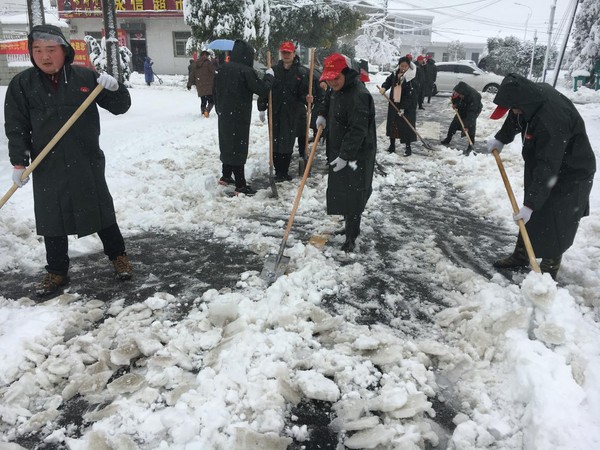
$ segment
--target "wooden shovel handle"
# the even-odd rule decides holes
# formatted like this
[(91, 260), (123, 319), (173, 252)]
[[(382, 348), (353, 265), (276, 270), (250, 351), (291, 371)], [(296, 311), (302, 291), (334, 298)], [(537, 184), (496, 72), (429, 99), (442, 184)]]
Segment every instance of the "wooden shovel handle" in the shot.
[[(312, 97), (313, 86), (314, 66), (314, 53), (315, 49), (310, 47), (310, 58), (309, 79), (308, 96)], [(305, 140), (305, 152), (308, 147), (309, 136), (312, 108), (312, 102), (310, 99), (307, 103), (306, 125)]]
[(302, 179), (299, 186), (298, 190), (289, 219), (287, 224), (282, 243), (282, 248), (284, 247), (287, 240), (289, 236), (296, 212), (302, 195), (303, 189), (309, 174), (310, 170), (316, 151), (317, 146), (324, 128), (321, 125), (318, 129), (317, 134), (313, 143), (310, 155), (307, 161)]
[[(269, 138), (269, 165), (271, 172), (273, 167), (273, 132), (272, 97), (272, 90), (269, 90), (268, 99), (268, 116)], [(271, 52), (267, 50), (267, 68), (270, 69), (271, 67)]]
[[(505, 186), (508, 195), (515, 215), (519, 212), (519, 208), (515, 198), (501, 159), (497, 149), (493, 149), (492, 153), (496, 161)], [(524, 241), (530, 264), (533, 270), (539, 274), (541, 272), (534, 253), (524, 221), (519, 218), (518, 223), (519, 229)]]
[[(21, 180), (26, 179), (41, 162), (53, 148), (56, 144), (66, 133), (82, 114), (89, 106), (103, 89), (102, 85), (98, 84), (96, 87), (72, 115), (45, 147), (26, 169), (21, 176)], [(13, 183), (13, 185), (0, 200), (0, 208), (5, 204), (18, 188), (17, 184)]]
[(465, 134), (466, 135), (470, 146), (473, 146), (473, 143), (469, 134), (459, 113), (457, 108), (453, 107), (455, 106), (453, 104), (452, 107), (458, 119)]

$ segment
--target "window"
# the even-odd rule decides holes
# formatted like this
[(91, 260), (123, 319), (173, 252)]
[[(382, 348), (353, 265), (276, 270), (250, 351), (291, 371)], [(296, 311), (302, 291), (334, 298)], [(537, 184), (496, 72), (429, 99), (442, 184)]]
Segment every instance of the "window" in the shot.
[(440, 72), (454, 72), (455, 70), (455, 66), (453, 65), (439, 65), (441, 66), (437, 66), (437, 71)]
[(465, 65), (457, 65), (456, 68), (458, 73), (470, 74), (472, 75), (475, 71), (472, 67)]
[(187, 57), (186, 53), (187, 41), (191, 36), (191, 32), (173, 32), (173, 39), (174, 57)]
[(449, 53), (443, 53), (442, 56), (442, 62), (448, 62), (449, 60)]
[(471, 60), (476, 62), (479, 61), (479, 54), (480, 56), (479, 52), (473, 52), (471, 56)]

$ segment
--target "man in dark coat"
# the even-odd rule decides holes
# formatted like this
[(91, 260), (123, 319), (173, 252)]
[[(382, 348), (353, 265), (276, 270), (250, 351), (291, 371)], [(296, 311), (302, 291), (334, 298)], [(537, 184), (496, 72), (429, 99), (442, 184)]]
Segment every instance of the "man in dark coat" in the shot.
[(437, 67), (434, 60), (431, 55), (426, 55), (426, 62), (423, 68), (424, 70), (424, 74), (423, 93), (424, 97), (427, 97), (427, 102), (429, 105), (432, 95), (434, 95), (434, 87), (437, 77)]
[(199, 59), (192, 63), (187, 85), (187, 89), (190, 90), (192, 86), (196, 87), (197, 93), (201, 100), (201, 112), (204, 117), (208, 118), (214, 104), (213, 95), (213, 89), (215, 73), (215, 67), (209, 56), (209, 52), (205, 51), (202, 51)]
[[(411, 143), (416, 141), (417, 137), (413, 129), (416, 123), (417, 110), (419, 91), (419, 86), (416, 80), (416, 65), (406, 56), (399, 59), (398, 67), (396, 71), (389, 75), (381, 86), (380, 93), (383, 94), (390, 88), (390, 99), (395, 103), (396, 109), (389, 103), (387, 116), (386, 133), (390, 140), (390, 145), (387, 151), (391, 153), (395, 152), (395, 140), (400, 139), (401, 143), (405, 143), (405, 149), (404, 156), (410, 156), (412, 153)], [(398, 115), (397, 108), (402, 112), (403, 118)]]
[(418, 110), (424, 110), (423, 103), (426, 89), (430, 92), (432, 86), (426, 87), (426, 85), (431, 83), (426, 82), (426, 78), (425, 69), (426, 59), (423, 55), (419, 55), (416, 60), (416, 69), (417, 71), (416, 76), (416, 80), (418, 84)]
[[(535, 83), (517, 74), (509, 74), (504, 79), (494, 100), (498, 106), (490, 118), (499, 119), (508, 111), (508, 116), (500, 130), (488, 144), (488, 151), (501, 150), (504, 145), (512, 142), (516, 134), (520, 134), (523, 143), (522, 154), (524, 161), (524, 196), (523, 205), (518, 214), (514, 214), (515, 221), (522, 219), (525, 223), (536, 256), (542, 258), (540, 269), (555, 278), (559, 270), (563, 253), (572, 245), (581, 218), (589, 214), (589, 199), (596, 167), (595, 157), (586, 133), (585, 124), (572, 102), (546, 83)], [(494, 263), (494, 267), (510, 269), (529, 265), (522, 237), (519, 237), (513, 254)]]
[(344, 215), (346, 240), (341, 249), (348, 252), (354, 251), (356, 239), (360, 232), (361, 215), (372, 192), (372, 183), (377, 141), (376, 132), (374, 100), (368, 90), (360, 80), (358, 72), (351, 68), (351, 62), (344, 56), (335, 52), (325, 60), (321, 81), (326, 80), (331, 89), (323, 102), (317, 106), (318, 110), (317, 126), (329, 127), (327, 141), (329, 169), (327, 193), (327, 215)]
[[(293, 179), (289, 174), (289, 168), (293, 152), (294, 144), (300, 128), (299, 121), (306, 120), (306, 109), (309, 86), (309, 70), (300, 64), (299, 60), (295, 53), (295, 46), (291, 41), (282, 42), (279, 50), (281, 57), (274, 69), (274, 79), (272, 89), (273, 162), (275, 173), (275, 181), (279, 182)], [(264, 95), (258, 99), (258, 110), (262, 112), (268, 109), (268, 97)], [(264, 117), (264, 113), (260, 117)]]
[(34, 27), (27, 38), (33, 67), (15, 75), (8, 87), (5, 100), (5, 130), (8, 140), (10, 160), (14, 167), (13, 180), (19, 187), (25, 183), (20, 178), (26, 167), (43, 149), (99, 83), (105, 88), (33, 172), (33, 185), (37, 233), (44, 237), (47, 259), (46, 274), (37, 295), (46, 295), (54, 292), (69, 282), (68, 235), (85, 236), (97, 232), (102, 241), (105, 253), (113, 263), (118, 278), (126, 279), (131, 277), (131, 268), (125, 252), (125, 245), (116, 220), (113, 202), (104, 177), (105, 163), (104, 154), (99, 146), (100, 123), (97, 104), (115, 115), (125, 113), (132, 103), (126, 87), (108, 74), (99, 75), (88, 69), (73, 65), (74, 51), (57, 26), (39, 25)]
[(235, 191), (238, 194), (252, 195), (256, 192), (246, 183), (244, 169), (248, 154), (249, 134), (252, 110), (252, 104), (253, 94), (267, 95), (273, 81), (273, 69), (268, 69), (262, 81), (253, 68), (254, 50), (249, 44), (242, 40), (236, 40), (232, 49), (230, 61), (222, 65), (216, 75), (214, 85), (214, 94), (215, 106), (218, 117), (218, 123), (220, 158), (223, 164), (223, 175), (219, 181), (220, 184), (226, 185), (234, 183), (232, 176), (235, 176)]
[[(460, 116), (469, 135), (470, 142), (463, 154), (466, 155), (470, 154), (473, 149), (472, 142), (474, 145), (476, 132), (476, 121), (482, 109), (482, 103), (480, 93), (466, 83), (461, 81), (454, 87), (451, 99), (453, 109), (457, 112)], [(450, 143), (452, 138), (457, 131), (461, 130), (461, 136), (465, 136), (465, 132), (456, 113), (449, 127), (446, 138), (440, 144), (447, 145)]]

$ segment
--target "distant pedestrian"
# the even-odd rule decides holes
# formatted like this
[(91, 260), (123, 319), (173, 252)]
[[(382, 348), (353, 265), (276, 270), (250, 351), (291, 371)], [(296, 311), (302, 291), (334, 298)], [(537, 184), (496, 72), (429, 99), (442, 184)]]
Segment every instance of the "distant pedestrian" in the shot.
[(273, 82), (273, 69), (268, 69), (262, 81), (253, 69), (254, 55), (254, 49), (246, 42), (242, 40), (236, 40), (231, 53), (230, 61), (219, 68), (214, 81), (214, 94), (215, 108), (218, 115), (218, 125), (220, 156), (222, 163), (222, 176), (218, 182), (223, 185), (235, 184), (235, 192), (239, 194), (252, 195), (256, 192), (246, 182), (244, 168), (248, 155), (249, 133), (251, 120), (253, 95), (266, 96)]
[(154, 80), (153, 62), (152, 59), (148, 56), (147, 55), (144, 59), (144, 66), (145, 82), (149, 87)]
[(426, 59), (423, 55), (419, 55), (416, 60), (416, 64), (417, 73), (416, 78), (418, 85), (418, 110), (424, 110), (423, 104), (426, 91), (430, 92), (431, 87), (426, 79), (427, 77), (425, 70)]
[(383, 94), (390, 88), (390, 99), (401, 112), (403, 117), (399, 116), (397, 111), (392, 105), (388, 105), (386, 133), (390, 140), (390, 144), (388, 150), (391, 153), (395, 152), (395, 140), (400, 138), (400, 142), (405, 144), (405, 149), (404, 156), (410, 156), (412, 153), (411, 143), (417, 140), (416, 134), (406, 121), (407, 119), (414, 129), (416, 122), (416, 113), (418, 102), (418, 84), (415, 79), (416, 77), (416, 66), (406, 56), (399, 59), (398, 67), (396, 71), (390, 74), (381, 87), (380, 93)]
[[(273, 163), (275, 171), (275, 181), (279, 182), (293, 179), (289, 174), (289, 169), (295, 141), (300, 131), (304, 130), (306, 117), (306, 108), (309, 83), (309, 69), (302, 65), (295, 53), (295, 47), (292, 42), (286, 41), (281, 44), (279, 49), (281, 58), (274, 68), (274, 78), (272, 90), (272, 111)], [(261, 96), (258, 100), (257, 106), (259, 111), (265, 111), (268, 107), (268, 96)]]
[(132, 103), (125, 85), (106, 73), (99, 75), (94, 71), (73, 64), (75, 52), (58, 27), (51, 25), (38, 25), (33, 27), (28, 37), (28, 44), (33, 66), (14, 76), (6, 90), (5, 107), (5, 124), (10, 160), (13, 167), (13, 181), (21, 188), (26, 182), (20, 179), (28, 164), (36, 158), (76, 109), (99, 84), (105, 87), (77, 121), (56, 144), (53, 149), (41, 162), (33, 173), (34, 209), (37, 233), (43, 237), (47, 258), (46, 273), (36, 292), (38, 296), (51, 295), (69, 283), (68, 235), (86, 236), (97, 233), (103, 244), (104, 252), (112, 263), (117, 277), (122, 280), (131, 278), (132, 269), (125, 251), (125, 244), (116, 220), (113, 201), (105, 180), (105, 156), (99, 145), (100, 123), (97, 105), (116, 115), (125, 113)]
[(423, 96), (427, 98), (427, 103), (429, 104), (433, 95), (435, 95), (435, 83), (437, 79), (437, 67), (435, 61), (431, 55), (427, 55), (425, 58), (426, 62), (423, 66), (424, 71)]
[[(523, 205), (513, 219), (524, 221), (536, 257), (542, 258), (540, 268), (543, 273), (548, 273), (555, 279), (560, 268), (563, 254), (573, 243), (581, 218), (589, 215), (589, 198), (596, 169), (596, 159), (588, 138), (584, 122), (577, 110), (570, 100), (546, 83), (535, 83), (518, 74), (509, 74), (504, 79), (493, 101), (498, 106), (492, 115), (491, 119), (501, 119), (508, 111), (508, 116), (500, 130), (488, 144), (488, 151), (495, 149), (501, 151), (504, 145), (513, 142), (515, 135), (520, 134), (524, 164), (524, 190)], [(529, 262), (523, 238), (519, 235), (512, 255), (494, 262), (494, 267), (510, 269), (529, 266)]]
[[(482, 109), (482, 103), (480, 93), (466, 83), (461, 81), (454, 87), (451, 99), (453, 108), (457, 111), (469, 135), (470, 141), (466, 149), (463, 153), (465, 156), (470, 154), (474, 150), (471, 144), (475, 142), (476, 130), (476, 121)], [(440, 144), (447, 145), (450, 143), (452, 138), (457, 131), (461, 131), (461, 136), (466, 136), (459, 119), (456, 113), (449, 127), (446, 138)]]
[(331, 89), (323, 102), (317, 106), (318, 116), (316, 126), (327, 126), (329, 131), (327, 141), (329, 169), (327, 192), (327, 215), (344, 215), (345, 225), (345, 241), (341, 249), (349, 253), (355, 249), (355, 242), (360, 233), (361, 217), (372, 191), (372, 183), (377, 143), (374, 100), (364, 84), (360, 81), (358, 72), (352, 68), (349, 59), (338, 53), (334, 53), (325, 59), (323, 71), (320, 80), (327, 82)]
[(197, 93), (201, 100), (201, 112), (207, 119), (214, 104), (213, 95), (213, 89), (215, 73), (215, 67), (209, 56), (209, 52), (205, 51), (202, 51), (198, 60), (193, 63), (187, 85), (189, 91), (193, 85), (196, 87)]

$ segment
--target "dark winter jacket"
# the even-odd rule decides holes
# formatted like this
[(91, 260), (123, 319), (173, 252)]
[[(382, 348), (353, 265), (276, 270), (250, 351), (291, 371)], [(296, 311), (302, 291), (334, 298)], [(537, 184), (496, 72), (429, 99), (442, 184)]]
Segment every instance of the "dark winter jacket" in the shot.
[(377, 143), (374, 100), (364, 85), (359, 79), (359, 75), (355, 70), (346, 69), (344, 88), (338, 91), (329, 90), (323, 103), (318, 106), (318, 115), (326, 116), (328, 132), (328, 162), (332, 161), (338, 157), (350, 162), (347, 166), (338, 172), (329, 169), (327, 196), (327, 213), (333, 215), (355, 216), (361, 214), (364, 209), (372, 191), (372, 181)]
[[(401, 83), (401, 95), (400, 102), (395, 103), (396, 107), (404, 112), (404, 116), (411, 124), (414, 128), (416, 121), (416, 113), (419, 97), (419, 86), (416, 79), (416, 66), (411, 62), (410, 67), (404, 74), (400, 74), (400, 68), (388, 76), (382, 86), (385, 90), (389, 90), (389, 99), (394, 100), (394, 87)], [(399, 116), (397, 111), (392, 105), (388, 105), (386, 129), (386, 135), (395, 139), (399, 138), (404, 143), (408, 143), (416, 141), (416, 135), (403, 118)]]
[(188, 89), (195, 85), (199, 97), (213, 94), (213, 89), (215, 73), (215, 65), (209, 58), (200, 58), (192, 63), (187, 84)]
[(154, 64), (151, 58), (147, 56), (144, 59), (144, 66), (145, 82), (148, 83), (152, 83), (154, 80), (153, 64)]
[(512, 142), (516, 134), (520, 134), (523, 141), (522, 155), (524, 160), (524, 204), (533, 210), (532, 217), (526, 225), (536, 256), (546, 258), (557, 258), (572, 245), (580, 219), (589, 214), (589, 197), (596, 168), (595, 157), (586, 133), (585, 124), (572, 102), (546, 83), (535, 83), (517, 74), (509, 74), (504, 79), (494, 101), (498, 106), (521, 109), (524, 113), (518, 115), (510, 111), (501, 129), (496, 135), (496, 139), (506, 144)]
[[(476, 131), (476, 121), (482, 109), (482, 103), (480, 93), (466, 83), (461, 81), (454, 87), (453, 91), (463, 96), (456, 96), (452, 98), (452, 104), (459, 114), (473, 141)], [(456, 114), (450, 126), (450, 134), (460, 130), (462, 135), (465, 135), (459, 120)]]
[[(306, 117), (306, 98), (309, 88), (309, 71), (306, 67), (302, 66), (296, 56), (290, 69), (285, 69), (281, 59), (273, 69), (275, 75), (272, 87), (273, 139), (274, 153), (292, 154), (296, 137), (296, 131), (301, 127), (299, 121)], [(268, 107), (268, 95), (259, 97), (257, 105), (259, 111), (265, 111)]]
[[(104, 89), (32, 173), (37, 233), (44, 236), (88, 235), (116, 223), (113, 202), (104, 178), (105, 158), (99, 145), (100, 125), (97, 105), (115, 114), (126, 113), (131, 103), (129, 93), (123, 84), (119, 83), (119, 89), (113, 93)], [(35, 66), (17, 74), (11, 81), (7, 89), (5, 101), (5, 130), (8, 140), (10, 160), (13, 165), (28, 165), (43, 149), (97, 85), (97, 74), (89, 69), (71, 65), (74, 53), (72, 47), (67, 44), (67, 55), (64, 67), (58, 74), (58, 84), (54, 89), (48, 76)], [(41, 25), (33, 29), (62, 36), (59, 28), (49, 25)], [(31, 53), (31, 38), (28, 46)]]
[(236, 40), (231, 55), (230, 62), (223, 64), (215, 76), (214, 93), (215, 106), (218, 116), (218, 121), (220, 156), (222, 163), (230, 165), (242, 165), (246, 163), (248, 150), (253, 94), (267, 95), (274, 78), (270, 75), (266, 75), (262, 81), (253, 68), (254, 50), (247, 42), (240, 40)]

